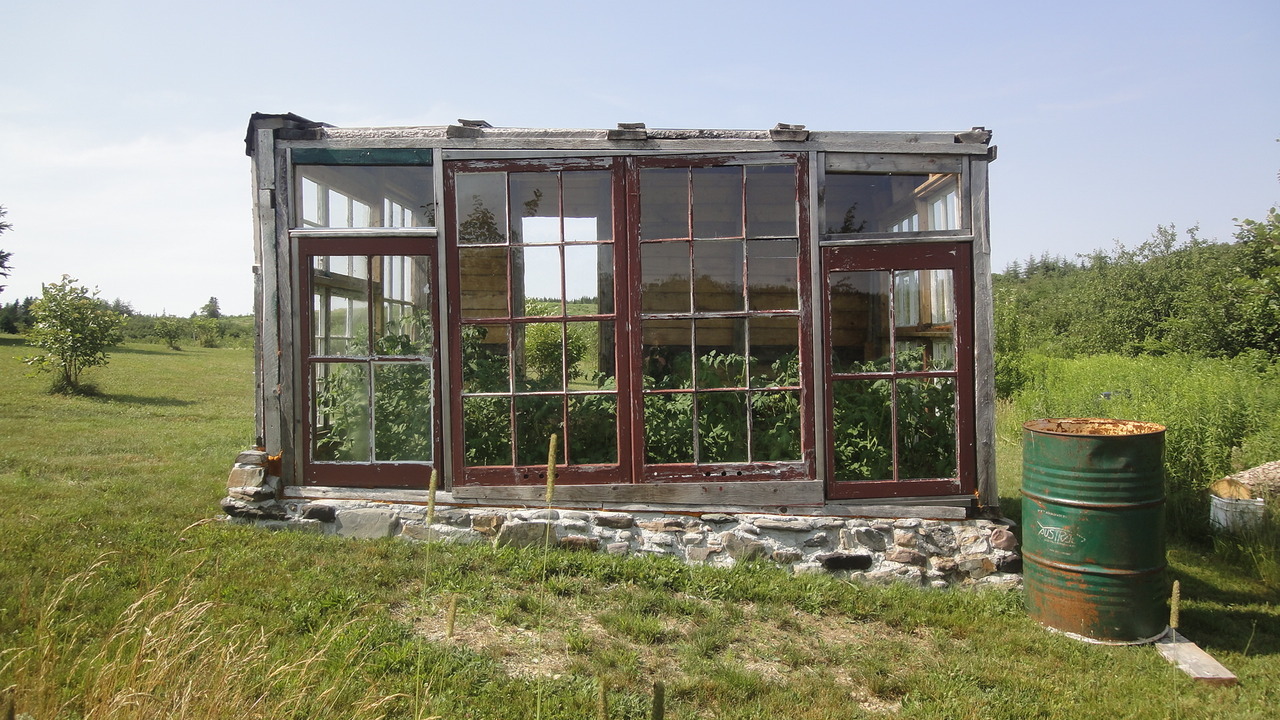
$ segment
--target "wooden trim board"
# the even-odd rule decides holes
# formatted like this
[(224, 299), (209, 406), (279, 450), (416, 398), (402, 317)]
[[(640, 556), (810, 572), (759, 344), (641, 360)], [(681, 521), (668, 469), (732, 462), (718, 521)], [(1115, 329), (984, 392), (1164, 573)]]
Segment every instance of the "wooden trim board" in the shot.
[(1171, 629), (1166, 635), (1156, 642), (1156, 649), (1166, 659), (1192, 678), (1210, 685), (1229, 686), (1238, 684), (1238, 679), (1235, 675), (1206, 652), (1175, 630)]

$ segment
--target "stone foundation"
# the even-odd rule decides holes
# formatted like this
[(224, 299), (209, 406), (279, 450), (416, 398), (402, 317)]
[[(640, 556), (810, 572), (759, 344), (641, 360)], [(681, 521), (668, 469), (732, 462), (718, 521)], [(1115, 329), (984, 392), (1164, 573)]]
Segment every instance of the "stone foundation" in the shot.
[(725, 566), (748, 560), (764, 560), (789, 568), (795, 573), (831, 572), (873, 582), (897, 581), (940, 588), (955, 585), (1020, 585), (1021, 561), (1013, 534), (999, 523), (983, 519), (960, 520), (894, 519), (737, 513), (668, 514), (651, 512), (481, 507), (438, 505), (430, 519), (425, 506), (348, 500), (277, 500), (276, 480), (252, 453), (242, 453), (231, 475), (222, 507), (232, 522), (253, 524), (270, 529), (291, 529), (360, 538), (396, 537), (418, 541), (435, 540), (464, 543), (491, 543), (500, 546), (539, 547), (548, 542), (562, 548), (619, 555), (668, 555), (689, 563)]

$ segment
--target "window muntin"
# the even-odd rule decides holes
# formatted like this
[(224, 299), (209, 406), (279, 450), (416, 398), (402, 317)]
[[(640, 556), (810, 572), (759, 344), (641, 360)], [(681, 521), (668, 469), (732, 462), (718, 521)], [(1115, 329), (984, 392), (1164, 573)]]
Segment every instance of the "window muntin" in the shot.
[(294, 165), (296, 207), (293, 228), (350, 228), (434, 227), (437, 223), (431, 167), (424, 166)]
[(827, 172), (824, 193), (825, 203), (824, 234), (837, 234), (931, 232), (957, 230), (962, 227), (958, 203), (959, 175), (951, 173), (919, 174), (892, 174)]

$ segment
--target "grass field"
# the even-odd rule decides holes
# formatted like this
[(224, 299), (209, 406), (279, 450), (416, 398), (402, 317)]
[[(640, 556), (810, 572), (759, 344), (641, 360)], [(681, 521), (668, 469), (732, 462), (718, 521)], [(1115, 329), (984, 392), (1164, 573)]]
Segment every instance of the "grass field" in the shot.
[[(103, 394), (92, 398), (45, 395), (45, 379), (28, 378), (18, 356), (32, 352), (15, 336), (0, 336), (0, 685), (17, 710), (34, 718), (595, 718), (602, 684), (610, 718), (648, 718), (654, 681), (665, 683), (667, 718), (1070, 718), (1095, 717), (1271, 718), (1280, 698), (1280, 598), (1243, 563), (1228, 562), (1197, 546), (1174, 544), (1169, 553), (1173, 573), (1183, 584), (1182, 630), (1240, 676), (1238, 688), (1197, 686), (1147, 647), (1119, 648), (1084, 645), (1043, 631), (1025, 616), (1018, 593), (868, 587), (821, 575), (792, 578), (767, 565), (696, 569), (659, 559), (351, 540), (297, 533), (270, 533), (212, 521), (234, 453), (252, 443), (251, 353), (242, 349), (163, 350), (153, 345), (126, 345), (90, 377)], [(1003, 500), (1015, 515), (1019, 440), (1002, 421), (998, 452)]]

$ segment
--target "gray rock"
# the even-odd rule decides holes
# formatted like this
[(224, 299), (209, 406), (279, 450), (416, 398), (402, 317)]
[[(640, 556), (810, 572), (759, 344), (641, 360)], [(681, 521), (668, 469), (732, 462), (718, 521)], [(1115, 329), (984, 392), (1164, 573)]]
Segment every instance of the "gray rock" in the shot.
[(870, 554), (862, 553), (827, 553), (816, 555), (813, 559), (821, 564), (823, 568), (829, 571), (862, 571), (870, 569), (874, 563), (874, 558)]
[(237, 466), (232, 468), (228, 477), (227, 484), (227, 488), (238, 487), (258, 487), (263, 485), (266, 480), (267, 476), (265, 467), (259, 466)]
[(821, 531), (806, 539), (802, 543), (802, 547), (815, 548), (826, 547), (829, 543), (829, 537), (827, 533)]
[(700, 516), (700, 519), (706, 522), (717, 524), (723, 524), (735, 522), (736, 518), (732, 515), (721, 513), (707, 513)]
[(723, 548), (711, 546), (705, 547), (692, 547), (687, 549), (686, 556), (690, 561), (702, 563), (706, 563), (711, 555), (716, 554), (721, 552)]
[(722, 545), (729, 556), (738, 561), (744, 561), (754, 559), (762, 559), (768, 556), (769, 548), (763, 542), (740, 534), (734, 531), (721, 533)]
[(264, 451), (252, 450), (248, 450), (240, 452), (235, 460), (235, 464), (254, 465), (264, 465), (267, 463), (268, 453)]
[(922, 523), (922, 520), (918, 518), (903, 518), (894, 520), (892, 524), (894, 528), (903, 529), (911, 529), (920, 527)]
[(925, 536), (930, 544), (936, 548), (936, 552), (940, 554), (950, 555), (956, 553), (959, 548), (955, 533), (951, 526), (939, 522), (937, 525), (930, 526), (926, 531)]
[(851, 530), (841, 530), (841, 547), (848, 549), (866, 548), (872, 551), (880, 552), (884, 551), (887, 545), (886, 535), (872, 527), (858, 527)]
[(803, 555), (798, 551), (790, 549), (777, 549), (771, 554), (771, 558), (775, 563), (787, 565), (794, 563), (802, 559)]
[(287, 516), (284, 506), (274, 501), (262, 503), (252, 503), (230, 497), (226, 497), (221, 500), (220, 505), (223, 511), (228, 515), (235, 518), (242, 518), (250, 520), (284, 520)]
[(258, 502), (275, 498), (276, 494), (274, 488), (267, 486), (242, 486), (228, 488), (228, 496), (240, 500), (251, 502)]
[(1008, 551), (1012, 551), (1016, 549), (1018, 545), (1015, 535), (1008, 530), (1002, 527), (996, 527), (991, 532), (989, 539), (991, 546), (998, 549)]
[(513, 513), (516, 519), (527, 521), (534, 520), (546, 520), (553, 521), (559, 519), (560, 516), (558, 511), (551, 509), (538, 509), (534, 510), (526, 510)]
[(908, 565), (924, 566), (926, 562), (926, 556), (921, 553), (915, 551), (907, 548), (898, 547), (890, 550), (885, 553), (884, 560)]
[(636, 523), (640, 528), (655, 533), (678, 532), (684, 532), (687, 526), (686, 521), (682, 518), (662, 518), (657, 520), (641, 521)]
[(826, 571), (823, 565), (817, 562), (803, 562), (792, 565), (792, 574), (797, 575), (819, 574)]
[(390, 537), (396, 534), (399, 529), (400, 521), (394, 512), (379, 509), (365, 508), (341, 510), (336, 513), (335, 520), (335, 530), (340, 536), (368, 539), (374, 539)]
[(595, 523), (599, 526), (616, 529), (624, 529), (633, 527), (635, 523), (634, 517), (625, 513), (600, 513), (595, 516)]
[(497, 534), (499, 530), (503, 525), (506, 519), (505, 515), (493, 514), (483, 514), (471, 516), (471, 528), (475, 531), (487, 536), (492, 536)]
[(549, 541), (554, 542), (555, 538), (551, 523), (544, 520), (534, 520), (525, 522), (508, 522), (503, 524), (496, 534), (495, 543), (499, 546), (522, 547), (541, 547)]
[(308, 503), (301, 506), (299, 513), (302, 518), (324, 522), (334, 522), (336, 515), (336, 508), (330, 505), (315, 503)]
[(572, 550), (583, 550), (592, 552), (596, 552), (599, 548), (600, 542), (598, 538), (590, 537), (579, 535), (570, 535), (560, 539), (557, 544), (562, 548)]
[(625, 555), (629, 553), (631, 547), (629, 543), (625, 542), (615, 542), (606, 544), (606, 552), (611, 555)]
[(807, 518), (779, 517), (775, 518), (766, 517), (753, 520), (753, 523), (756, 527), (762, 530), (771, 530), (795, 532), (808, 532), (815, 529), (815, 524)]
[(915, 533), (908, 530), (895, 530), (893, 534), (894, 544), (900, 547), (909, 548), (913, 548), (917, 547), (919, 538)]

